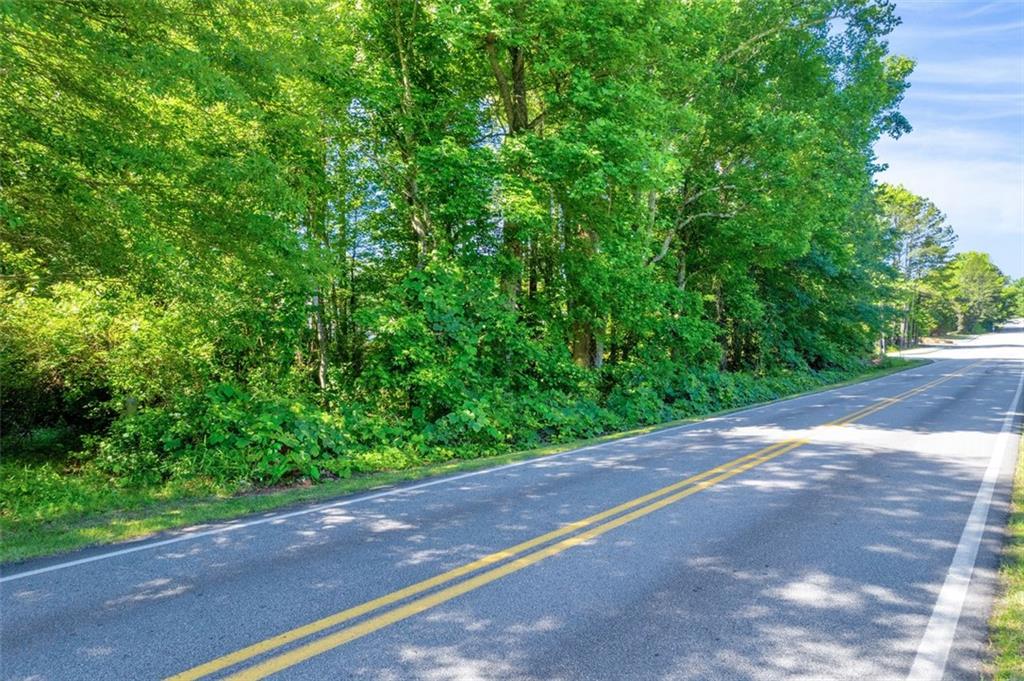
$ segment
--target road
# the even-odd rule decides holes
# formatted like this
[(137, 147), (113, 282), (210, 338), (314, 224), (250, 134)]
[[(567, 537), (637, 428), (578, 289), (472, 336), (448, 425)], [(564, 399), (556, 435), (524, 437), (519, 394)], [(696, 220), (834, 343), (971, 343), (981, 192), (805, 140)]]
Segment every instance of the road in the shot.
[(159, 678), (402, 679), (976, 679), (979, 675), (1013, 468), (1024, 365), (1024, 329), (1016, 328), (927, 354), (936, 362), (876, 380), (551, 457), (176, 534), (7, 567), (0, 581), (3, 624), (0, 675), (5, 679), (155, 679)]

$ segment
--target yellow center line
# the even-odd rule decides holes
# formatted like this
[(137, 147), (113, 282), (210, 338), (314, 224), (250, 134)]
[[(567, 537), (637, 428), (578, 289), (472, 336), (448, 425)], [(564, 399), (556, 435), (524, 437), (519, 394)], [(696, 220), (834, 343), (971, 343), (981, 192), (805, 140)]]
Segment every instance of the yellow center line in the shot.
[[(426, 597), (273, 658), (229, 678), (234, 679), (260, 678), (424, 610), (581, 543), (580, 537), (597, 536), (752, 468), (803, 445), (809, 441), (792, 439), (773, 444), (705, 471), (511, 547), (488, 555), (444, 573), (251, 645), (170, 677), (169, 681), (191, 681), (235, 665), (298, 640), (444, 584), (488, 566), (507, 560), (553, 540), (575, 532), (661, 497), (665, 498), (563, 541)], [(960, 370), (822, 425), (827, 426), (848, 424), (957, 376), (979, 363), (979, 361)], [(685, 487), (690, 489), (665, 497)]]
[(786, 445), (788, 440), (764, 448), (598, 513), (562, 526), (557, 529), (508, 548), (487, 555), (451, 570), (283, 633), (208, 662), (168, 678), (167, 681), (192, 681), (274, 649), (441, 585), (480, 569), (508, 559), (553, 540), (572, 533), (720, 472), (775, 449)]
[(442, 590), (375, 617), (269, 659), (264, 662), (227, 677), (226, 681), (252, 681), (263, 678), (310, 658), (434, 607), (581, 544), (701, 491), (805, 444), (807, 440), (801, 440), (699, 483), (692, 487), (664, 498), (583, 532)]
[(940, 384), (962, 375), (968, 370), (982, 363), (983, 360), (979, 360), (953, 373), (935, 380), (913, 389), (909, 390), (894, 397), (883, 399), (879, 403), (869, 406), (851, 414), (824, 425), (828, 426), (835, 425), (845, 425), (869, 416), (909, 397), (919, 394)]

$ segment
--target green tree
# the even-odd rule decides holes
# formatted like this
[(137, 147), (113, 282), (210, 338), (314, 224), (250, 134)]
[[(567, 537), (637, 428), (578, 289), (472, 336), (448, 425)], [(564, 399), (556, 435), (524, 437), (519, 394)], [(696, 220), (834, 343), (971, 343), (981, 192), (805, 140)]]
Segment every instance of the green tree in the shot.
[(1009, 284), (1007, 292), (1010, 302), (1010, 314), (1015, 316), (1024, 318), (1024, 277), (1020, 277)]
[(887, 54), (886, 37), (899, 19), (883, 0), (768, 0), (758, 3), (591, 0), (376, 0), (333, 2), (326, 0), (166, 0), (63, 2), (0, 3), (0, 63), (8, 88), (0, 102), (0, 279), (4, 426), (16, 416), (21, 430), (58, 422), (93, 436), (86, 458), (145, 479), (202, 473), (265, 480), (281, 477), (443, 458), (651, 422), (736, 398), (745, 382), (795, 370), (800, 376), (862, 365), (895, 306), (908, 339), (924, 322), (931, 276), (945, 260), (952, 234), (933, 205), (902, 190), (873, 186), (875, 140), (910, 129), (899, 110), (912, 62)]
[(925, 278), (949, 262), (950, 251), (956, 240), (956, 235), (943, 213), (928, 199), (914, 195), (904, 187), (882, 184), (877, 193), (883, 225), (887, 229), (890, 242), (890, 264), (899, 276), (897, 291), (898, 324), (895, 334), (901, 347), (908, 347), (920, 333), (918, 315)]
[(957, 321), (957, 332), (963, 333), (981, 330), (991, 331), (996, 324), (1006, 321), (1011, 314), (1011, 303), (1007, 288), (1009, 280), (992, 262), (987, 254), (973, 251), (958, 254), (950, 266), (952, 299)]

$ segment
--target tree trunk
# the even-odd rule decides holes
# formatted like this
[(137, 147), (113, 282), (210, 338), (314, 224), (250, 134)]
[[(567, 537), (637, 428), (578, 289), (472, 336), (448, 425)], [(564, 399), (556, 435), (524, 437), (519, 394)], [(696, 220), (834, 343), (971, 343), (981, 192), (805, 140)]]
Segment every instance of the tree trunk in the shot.
[(327, 360), (327, 337), (325, 327), (323, 320), (322, 301), (319, 290), (314, 293), (313, 300), (314, 313), (317, 338), (318, 365), (317, 378), (319, 387), (321, 391), (326, 390)]
[(590, 365), (593, 368), (599, 369), (603, 366), (605, 349), (605, 330), (601, 329), (599, 332), (593, 335), (593, 341)]
[(678, 259), (679, 263), (677, 272), (676, 281), (677, 288), (681, 291), (685, 291), (686, 287), (688, 274), (687, 273), (687, 256), (685, 251), (681, 249)]
[(429, 213), (420, 201), (416, 152), (418, 144), (417, 137), (413, 129), (415, 118), (415, 101), (413, 95), (408, 50), (403, 22), (396, 12), (394, 26), (395, 46), (402, 86), (401, 107), (403, 118), (400, 151), (405, 168), (404, 177), (403, 195), (409, 215), (410, 228), (416, 244), (416, 267), (422, 268), (428, 255), (432, 249)]
[[(497, 50), (497, 35), (492, 33), (486, 36), (484, 44), (508, 127), (507, 136), (514, 139), (529, 130), (526, 76), (526, 51), (522, 46), (512, 45), (507, 47), (508, 74)], [(522, 291), (523, 226), (507, 218), (502, 225), (502, 255), (507, 260), (501, 276), (501, 287), (511, 307), (515, 308)]]
[(572, 335), (570, 344), (573, 361), (580, 366), (589, 368), (592, 364), (593, 350), (593, 334), (592, 329), (589, 325), (582, 322), (574, 322), (572, 326)]

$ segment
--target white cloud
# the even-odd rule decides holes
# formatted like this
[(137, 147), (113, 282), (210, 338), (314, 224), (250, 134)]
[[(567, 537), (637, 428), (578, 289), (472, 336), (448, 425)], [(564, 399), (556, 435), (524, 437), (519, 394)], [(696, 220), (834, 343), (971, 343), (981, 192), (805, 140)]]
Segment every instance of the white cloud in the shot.
[(880, 177), (884, 182), (903, 184), (916, 193), (928, 197), (942, 209), (957, 230), (989, 233), (1024, 234), (1024, 167), (1014, 162), (946, 159), (921, 159), (911, 155), (880, 153), (880, 160), (888, 164), (888, 168)]
[(1019, 0), (1000, 2), (898, 0), (898, 11), (906, 21), (890, 35), (891, 51), (913, 56), (918, 62), (902, 107), (915, 130), (896, 141), (884, 139), (876, 147), (877, 159), (890, 167), (878, 179), (906, 185), (912, 192), (929, 197), (943, 210), (960, 236), (958, 249), (987, 251), (1006, 273), (1024, 277), (1024, 126), (1024, 4)]
[(987, 106), (960, 111), (953, 111), (948, 109), (930, 110), (925, 112), (917, 111), (913, 115), (912, 124), (924, 120), (946, 125), (983, 122), (1009, 118), (1020, 120), (1024, 113), (1024, 102), (1019, 106)]

